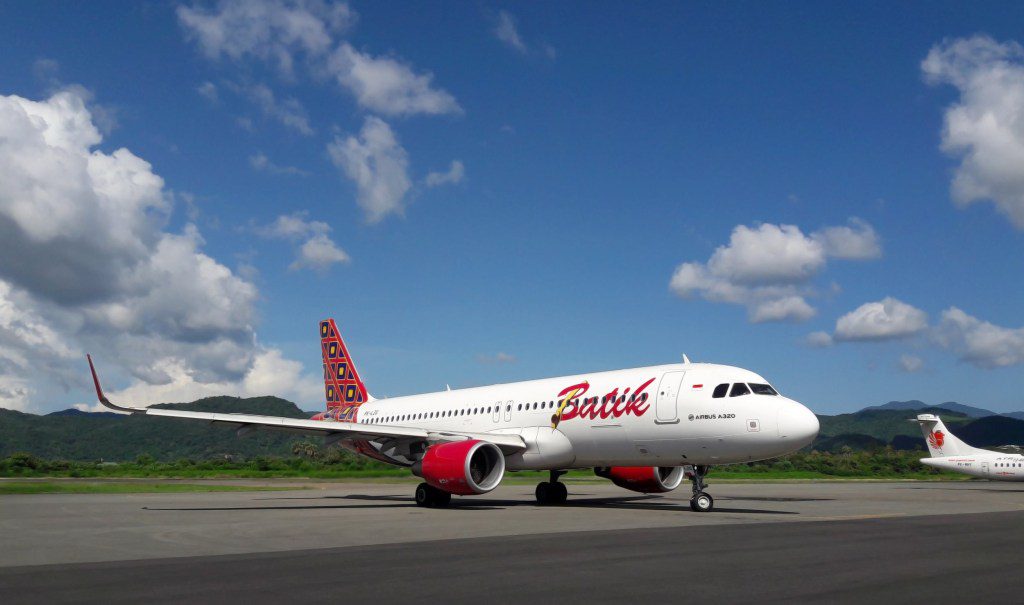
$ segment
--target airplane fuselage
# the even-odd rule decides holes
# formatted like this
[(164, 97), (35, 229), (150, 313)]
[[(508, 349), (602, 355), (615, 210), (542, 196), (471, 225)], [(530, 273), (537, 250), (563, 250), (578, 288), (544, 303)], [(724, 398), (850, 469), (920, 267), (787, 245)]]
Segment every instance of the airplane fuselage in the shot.
[[(804, 405), (777, 394), (760, 375), (738, 367), (693, 363), (665, 365), (561, 377), (376, 400), (357, 406), (336, 408), (316, 417), (326, 420), (337, 419), (362, 424), (415, 427), (438, 433), (449, 431), (521, 435), (528, 449), (507, 457), (507, 470), (588, 468), (606, 466), (648, 466), (717, 465), (766, 459), (795, 451), (811, 442), (818, 432), (818, 420)], [(341, 441), (349, 449), (400, 465), (411, 465), (417, 456), (401, 438), (375, 445), (359, 440)]]
[(991, 480), (1014, 481), (1024, 481), (1024, 456), (1015, 454), (1002, 454), (994, 452), (990, 454), (972, 454), (953, 456), (924, 458), (920, 460), (924, 464), (944, 470), (958, 472)]

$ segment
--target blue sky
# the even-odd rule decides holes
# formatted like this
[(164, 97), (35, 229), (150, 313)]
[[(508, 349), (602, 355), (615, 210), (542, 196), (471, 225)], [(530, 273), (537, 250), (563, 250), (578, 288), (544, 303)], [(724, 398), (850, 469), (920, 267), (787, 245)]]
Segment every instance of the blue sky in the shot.
[[(372, 393), (381, 396), (675, 361), (681, 356), (751, 368), (819, 413), (837, 413), (896, 399), (954, 400), (1002, 411), (1024, 409), (1024, 176), (1023, 8), (1013, 3), (842, 6), (771, 3), (630, 5), (607, 3), (576, 4), (224, 2), (126, 4), (4, 3), (0, 17), (0, 239), (0, 312), (0, 406), (43, 412), (92, 401), (81, 356), (92, 351), (114, 395), (147, 403), (219, 393), (247, 395), (273, 392), (320, 409), (316, 321), (336, 316)], [(63, 288), (82, 260), (99, 276)], [(66, 150), (51, 137), (57, 122), (77, 134)], [(89, 170), (79, 183), (62, 162), (66, 152)], [(35, 185), (65, 178), (69, 185), (44, 199)], [(148, 168), (117, 155), (124, 148)]]

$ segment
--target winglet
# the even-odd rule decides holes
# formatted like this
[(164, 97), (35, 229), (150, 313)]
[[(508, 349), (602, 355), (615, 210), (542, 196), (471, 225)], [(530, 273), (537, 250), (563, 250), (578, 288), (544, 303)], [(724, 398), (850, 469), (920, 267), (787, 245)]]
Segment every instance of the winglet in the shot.
[(135, 408), (119, 406), (112, 403), (106, 398), (102, 390), (99, 379), (92, 360), (91, 355), (87, 354), (87, 358), (95, 387), (98, 399), (101, 404), (106, 407), (113, 410), (132, 413), (137, 412), (144, 412), (144, 408)]

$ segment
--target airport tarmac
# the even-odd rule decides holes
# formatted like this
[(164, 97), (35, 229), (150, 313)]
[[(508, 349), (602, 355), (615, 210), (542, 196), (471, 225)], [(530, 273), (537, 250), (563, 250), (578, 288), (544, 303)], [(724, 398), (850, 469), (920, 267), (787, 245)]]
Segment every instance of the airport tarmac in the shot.
[(887, 602), (949, 601), (959, 594), (967, 602), (1019, 599), (1024, 583), (1016, 569), (1024, 539), (1024, 484), (973, 482), (862, 482), (713, 484), (709, 490), (716, 498), (716, 512), (704, 514), (689, 511), (687, 489), (653, 497), (629, 493), (607, 484), (570, 484), (568, 505), (542, 508), (534, 504), (531, 485), (505, 485), (482, 497), (454, 499), (449, 509), (421, 509), (411, 501), (413, 484), (325, 483), (304, 491), (101, 495), (24, 495), (0, 497), (0, 602), (195, 601), (366, 598), (390, 600), (434, 597), (452, 601), (552, 601), (574, 596), (606, 601), (627, 598), (768, 602), (795, 598), (830, 601), (881, 599)]

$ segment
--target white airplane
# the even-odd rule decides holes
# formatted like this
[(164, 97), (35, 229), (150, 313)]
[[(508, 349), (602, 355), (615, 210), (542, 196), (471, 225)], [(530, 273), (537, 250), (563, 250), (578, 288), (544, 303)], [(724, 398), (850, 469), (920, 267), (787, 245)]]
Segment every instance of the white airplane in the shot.
[(702, 512), (712, 510), (713, 498), (705, 492), (704, 478), (710, 466), (767, 459), (793, 452), (812, 442), (820, 429), (816, 416), (802, 404), (782, 396), (759, 375), (737, 367), (689, 362), (648, 367), (553, 378), (376, 400), (369, 395), (332, 318), (320, 323), (327, 410), (308, 420), (240, 414), (207, 413), (113, 405), (104, 395), (90, 357), (89, 362), (99, 401), (110, 409), (142, 415), (194, 419), (237, 427), (239, 436), (259, 428), (323, 436), (326, 447), (336, 444), (376, 460), (408, 468), (425, 481), (416, 488), (415, 499), (420, 506), (447, 506), (453, 494), (466, 496), (490, 492), (500, 483), (506, 471), (549, 470), (549, 481), (538, 484), (535, 494), (539, 504), (565, 503), (568, 489), (557, 479), (569, 469), (591, 468), (620, 487), (643, 493), (660, 493), (675, 489), (686, 474), (693, 482), (692, 510)]
[(1024, 481), (1024, 456), (1017, 454), (1005, 454), (989, 450), (971, 447), (950, 433), (938, 416), (930, 414), (922, 414), (917, 416), (916, 420), (921, 426), (931, 457), (919, 460), (924, 464), (937, 468), (995, 480), (1012, 481)]

